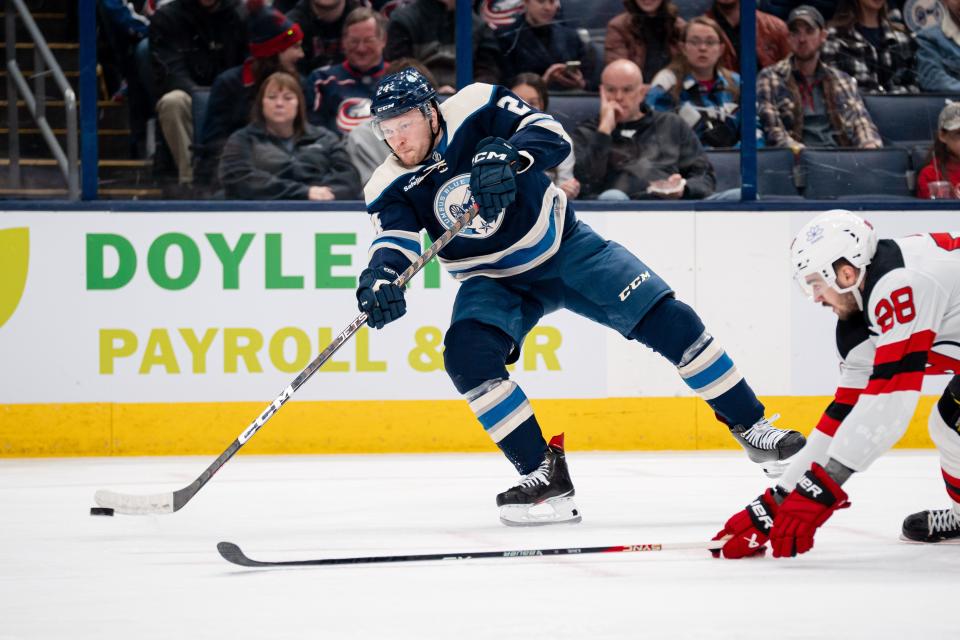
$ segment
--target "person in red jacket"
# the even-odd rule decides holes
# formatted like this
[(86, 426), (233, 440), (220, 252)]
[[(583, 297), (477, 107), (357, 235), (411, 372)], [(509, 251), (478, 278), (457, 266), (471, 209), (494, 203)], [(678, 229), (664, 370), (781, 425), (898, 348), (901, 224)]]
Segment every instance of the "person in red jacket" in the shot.
[[(930, 162), (920, 171), (917, 181), (917, 197), (922, 199), (939, 198), (960, 198), (960, 101), (947, 104), (941, 112), (938, 121), (938, 132), (929, 154)], [(931, 183), (949, 182), (949, 191), (939, 184), (931, 191)]]

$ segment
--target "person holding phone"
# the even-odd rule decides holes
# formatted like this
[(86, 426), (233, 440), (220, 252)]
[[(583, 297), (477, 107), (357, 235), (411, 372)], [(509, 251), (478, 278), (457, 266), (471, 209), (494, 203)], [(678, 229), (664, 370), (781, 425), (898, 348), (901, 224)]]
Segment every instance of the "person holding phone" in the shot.
[(560, 5), (559, 0), (524, 0), (524, 12), (519, 14), (511, 25), (497, 30), (496, 35), (503, 59), (504, 77), (510, 78), (525, 72), (537, 73), (551, 89), (572, 90), (596, 89), (589, 80), (593, 68), (592, 51), (580, 38), (576, 30), (556, 20)]

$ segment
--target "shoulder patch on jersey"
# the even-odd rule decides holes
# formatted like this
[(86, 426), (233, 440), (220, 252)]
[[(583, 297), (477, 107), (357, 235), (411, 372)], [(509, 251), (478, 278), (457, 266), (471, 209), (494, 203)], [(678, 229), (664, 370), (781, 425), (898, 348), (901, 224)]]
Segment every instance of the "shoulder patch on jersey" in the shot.
[(404, 167), (392, 153), (374, 172), (364, 188), (364, 197), (368, 208), (373, 206), (376, 202), (388, 189), (394, 183), (416, 172), (423, 165), (418, 165), (412, 168)]
[(667, 69), (663, 69), (656, 74), (651, 82), (651, 86), (660, 86), (666, 91), (668, 91), (676, 85), (678, 80), (676, 74), (671, 70)]
[(447, 139), (451, 142), (458, 128), (472, 115), (489, 104), (495, 95), (496, 86), (484, 83), (472, 83), (440, 104), (440, 110), (447, 127)]

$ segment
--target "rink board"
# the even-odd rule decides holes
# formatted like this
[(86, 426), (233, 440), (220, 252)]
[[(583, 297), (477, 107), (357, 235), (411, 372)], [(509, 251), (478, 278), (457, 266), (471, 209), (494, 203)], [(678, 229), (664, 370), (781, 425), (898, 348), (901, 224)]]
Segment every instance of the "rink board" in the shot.
[[(112, 212), (0, 212), (0, 456), (123, 455), (214, 453), (221, 451), (357, 313), (354, 290), (374, 230), (363, 212), (126, 213)], [(830, 399), (837, 374), (832, 314), (807, 302), (791, 283), (787, 249), (793, 235), (812, 213), (671, 211), (580, 214), (595, 230), (634, 251), (695, 308), (772, 411), (783, 414), (782, 422), (809, 432)], [(443, 372), (441, 345), (458, 285), (433, 263), (416, 279), (408, 296), (409, 315), (381, 332), (363, 330), (308, 382), (245, 450), (264, 453), (483, 451), (493, 448)], [(668, 363), (645, 348), (570, 313), (558, 313), (546, 317), (527, 341), (512, 374), (533, 402), (545, 432), (567, 431), (571, 449), (706, 449), (731, 447), (733, 443), (703, 402), (692, 396)], [(952, 229), (955, 213), (910, 211), (867, 213), (884, 237)], [(925, 414), (947, 379), (928, 378), (921, 405), (902, 446), (928, 446)]]

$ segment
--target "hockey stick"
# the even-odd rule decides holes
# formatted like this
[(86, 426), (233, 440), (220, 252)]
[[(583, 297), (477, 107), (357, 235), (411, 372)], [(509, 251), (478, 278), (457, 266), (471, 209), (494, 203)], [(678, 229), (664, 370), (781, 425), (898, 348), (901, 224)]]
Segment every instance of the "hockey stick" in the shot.
[[(98, 505), (122, 514), (137, 515), (174, 513), (186, 505), (213, 476), (290, 398), (299, 388), (363, 326), (367, 318), (367, 313), (361, 313), (304, 369), (230, 445), (226, 450), (203, 471), (200, 476), (187, 486), (175, 491), (150, 495), (133, 495), (104, 490), (97, 490), (94, 497)], [(475, 204), (466, 211), (404, 271), (393, 282), (398, 286), (403, 286), (451, 241), (455, 235), (470, 223), (480, 210)]]
[(357, 557), (315, 559), (309, 560), (260, 561), (249, 558), (234, 542), (219, 542), (216, 547), (223, 558), (234, 564), (246, 567), (265, 568), (307, 566), (320, 566), (428, 561), (465, 560), (475, 559), (595, 554), (600, 553), (639, 552), (681, 550), (719, 550), (727, 540), (716, 540), (707, 542), (683, 543), (666, 543), (570, 548), (535, 549), (498, 551), (464, 552), (447, 554), (437, 553), (433, 554)]

